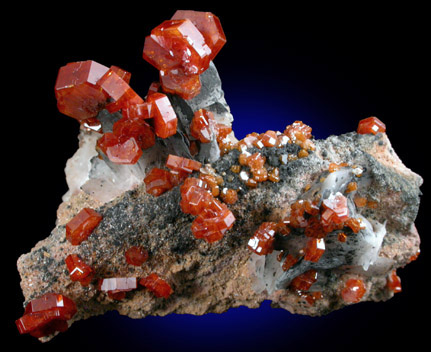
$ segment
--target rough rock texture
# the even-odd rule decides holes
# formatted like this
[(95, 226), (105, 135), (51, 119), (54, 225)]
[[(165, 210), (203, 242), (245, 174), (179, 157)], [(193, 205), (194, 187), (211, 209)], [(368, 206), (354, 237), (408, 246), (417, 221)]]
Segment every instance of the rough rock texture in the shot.
[[(379, 301), (389, 299), (394, 293), (386, 287), (388, 274), (394, 269), (405, 266), (416, 253), (420, 242), (414, 223), (419, 205), (421, 178), (403, 165), (392, 148), (386, 134), (362, 135), (354, 132), (315, 141), (316, 149), (309, 156), (282, 164), (280, 155), (296, 154), (300, 148), (294, 144), (288, 144), (282, 148), (264, 148), (259, 150), (267, 159), (267, 165), (279, 167), (281, 182), (264, 182), (250, 190), (229, 167), (238, 163), (239, 151), (233, 150), (220, 158), (215, 142), (199, 154), (198, 159), (205, 162), (212, 161), (212, 166), (225, 180), (224, 187), (238, 189), (239, 202), (229, 206), (236, 218), (234, 226), (221, 241), (210, 244), (195, 238), (189, 228), (194, 217), (181, 212), (179, 205), (180, 193), (179, 186), (157, 198), (147, 194), (143, 182), (136, 182), (120, 194), (104, 198), (88, 188), (89, 184), (102, 178), (96, 178), (97, 164), (104, 162), (90, 153), (87, 177), (80, 175), (58, 211), (57, 225), (48, 238), (39, 242), (30, 253), (22, 255), (18, 261), (22, 289), (26, 302), (48, 292), (60, 292), (73, 299), (78, 307), (78, 312), (70, 323), (114, 309), (132, 318), (175, 313), (185, 313), (199, 315), (211, 312), (221, 313), (229, 308), (243, 305), (255, 308), (264, 300), (272, 300), (273, 306), (284, 308), (294, 313), (313, 315), (322, 315), (346, 305), (339, 294), (347, 278), (362, 278), (367, 289), (362, 301)], [(328, 165), (333, 162), (359, 166), (362, 171), (361, 178), (349, 171), (347, 178), (357, 178), (361, 195), (378, 202), (377, 208), (352, 209), (372, 223), (368, 232), (343, 244), (328, 240), (325, 256), (318, 263), (300, 262), (289, 271), (283, 272), (276, 258), (280, 250), (293, 245), (282, 238), (276, 238), (276, 250), (269, 256), (257, 256), (246, 247), (249, 238), (263, 221), (277, 221), (290, 212), (290, 205), (305, 194), (306, 184), (314, 185), (310, 190), (321, 189), (321, 178), (328, 176)], [(85, 287), (70, 280), (64, 260), (70, 253), (77, 253), (95, 269), (97, 277), (143, 277), (155, 271), (170, 283), (175, 293), (167, 299), (155, 298), (148, 290), (140, 289), (129, 292), (123, 301), (114, 301), (104, 293), (98, 291), (95, 284)], [(176, 97), (170, 97), (181, 122), (177, 136), (162, 147), (169, 149), (170, 143), (182, 146), (192, 112), (201, 107), (211, 107), (217, 114), (219, 120), (232, 121), (219, 83), (215, 84), (216, 72), (213, 67), (208, 73), (208, 84), (203, 77), (203, 93), (189, 103)], [(65, 239), (65, 224), (84, 206), (92, 207), (103, 215), (103, 220), (86, 242), (74, 247)], [(324, 297), (311, 305), (288, 288), (291, 279), (311, 268), (316, 269), (320, 275), (312, 290), (321, 291)], [(149, 252), (149, 260), (140, 267), (128, 265), (123, 254), (132, 245), (143, 245)], [(369, 242), (377, 255), (369, 259), (356, 260)], [(155, 165), (162, 159), (146, 163), (137, 178), (141, 181), (148, 167)], [(84, 135), (92, 133), (81, 131), (81, 145), (92, 142)], [(113, 166), (114, 174), (120, 172)], [(370, 242), (369, 237), (377, 238)]]

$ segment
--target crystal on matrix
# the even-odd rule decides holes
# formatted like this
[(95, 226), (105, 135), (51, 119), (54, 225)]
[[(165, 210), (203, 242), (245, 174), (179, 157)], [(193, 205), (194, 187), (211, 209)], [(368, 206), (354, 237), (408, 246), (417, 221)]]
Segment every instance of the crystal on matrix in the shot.
[(372, 134), (383, 133), (387, 130), (385, 124), (376, 117), (372, 116), (372, 117), (367, 118), (360, 121), (358, 126), (357, 133), (360, 134)]
[(79, 255), (75, 254), (71, 254), (66, 257), (65, 262), (69, 272), (70, 278), (73, 281), (79, 281), (82, 286), (88, 286), (93, 278), (95, 273), (91, 266), (90, 266), (83, 261)]
[(341, 292), (341, 295), (343, 299), (346, 303), (358, 303), (362, 298), (366, 292), (366, 288), (363, 281), (359, 279), (351, 279), (347, 280)]
[(168, 282), (161, 278), (158, 274), (154, 273), (151, 273), (151, 274), (139, 280), (139, 284), (143, 286), (149, 290), (151, 292), (158, 298), (163, 298), (167, 299), (173, 292), (173, 290), (169, 284)]
[(148, 257), (148, 252), (144, 247), (140, 246), (133, 246), (129, 248), (128, 248), (126, 252), (125, 253), (125, 257), (128, 264), (136, 266), (140, 266), (145, 262), (147, 261)]
[(153, 82), (142, 98), (130, 85), (131, 73), (117, 66), (107, 67), (90, 60), (70, 63), (60, 69), (55, 88), (59, 111), (80, 121), (79, 149), (66, 168), (69, 190), (58, 210), (57, 226), (48, 238), (18, 260), (22, 288), (27, 304), (24, 315), (16, 321), (18, 330), (47, 341), (77, 320), (113, 309), (135, 318), (148, 315), (199, 314), (222, 311), (243, 304), (253, 307), (270, 298), (275, 305), (296, 313), (316, 316), (364, 300), (387, 300), (402, 289), (396, 270), (418, 257), (420, 240), (414, 225), (419, 203), (421, 178), (403, 165), (392, 150), (382, 122), (374, 117), (361, 120), (356, 132), (315, 141), (310, 126), (296, 120), (281, 131), (251, 132), (238, 141), (232, 131), (230, 110), (225, 101), (218, 74), (212, 61), (226, 41), (219, 19), (210, 12), (178, 10), (171, 19), (160, 24), (145, 39), (143, 57), (159, 70), (159, 82)]
[(102, 215), (90, 208), (83, 208), (80, 212), (71, 219), (66, 225), (66, 239), (73, 245), (78, 245), (84, 241), (90, 236), (93, 231), (99, 224), (102, 219)]
[(55, 293), (46, 293), (46, 294), (29, 302), (26, 306), (24, 315), (15, 322), (21, 335), (27, 333), (38, 338), (50, 335), (58, 331), (63, 333), (68, 327), (67, 320), (70, 320), (77, 313), (77, 308), (74, 302), (64, 295)]
[(163, 138), (167, 138), (175, 134), (177, 130), (177, 117), (175, 112), (168, 98), (165, 94), (161, 93), (154, 93), (147, 97), (147, 102), (151, 104), (151, 108), (153, 112), (154, 116), (154, 127), (155, 133), (158, 137)]
[(60, 68), (55, 85), (55, 94), (59, 111), (64, 114), (80, 121), (95, 117), (103, 109), (106, 104), (108, 96), (97, 83), (100, 78), (109, 70), (109, 68), (91, 60), (86, 61), (72, 62)]

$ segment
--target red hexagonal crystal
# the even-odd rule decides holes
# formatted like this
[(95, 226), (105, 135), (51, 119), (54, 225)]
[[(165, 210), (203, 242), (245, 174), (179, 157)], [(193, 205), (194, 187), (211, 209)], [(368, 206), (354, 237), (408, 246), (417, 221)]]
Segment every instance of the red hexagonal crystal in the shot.
[(223, 46), (226, 42), (226, 38), (221, 25), (219, 18), (210, 12), (206, 12), (187, 10), (179, 10), (175, 12), (172, 18), (173, 20), (188, 19), (193, 23), (203, 36), (207, 45), (208, 45), (211, 50), (210, 60), (213, 60)]
[(151, 105), (146, 102), (142, 103), (132, 103), (128, 102), (122, 109), (122, 116), (126, 118), (130, 118), (147, 119), (153, 117), (151, 113)]
[(152, 113), (154, 114), (154, 127), (156, 135), (161, 138), (167, 138), (175, 134), (177, 129), (177, 117), (175, 112), (168, 98), (165, 94), (159, 93), (153, 93), (147, 97), (147, 102), (151, 104)]
[(376, 117), (370, 117), (360, 121), (358, 126), (357, 133), (360, 134), (370, 134), (370, 133), (375, 135), (380, 132), (380, 133), (384, 133), (386, 131), (386, 127), (385, 124)]
[(345, 283), (344, 287), (341, 292), (341, 295), (343, 299), (346, 303), (358, 303), (366, 292), (366, 288), (363, 281), (359, 279), (350, 279)]
[[(210, 60), (211, 50), (206, 43), (203, 36), (191, 21), (187, 19), (181, 20), (168, 20), (153, 29), (149, 38), (149, 43), (144, 45), (144, 58), (154, 65), (158, 70), (171, 69), (181, 66), (186, 75), (193, 75), (200, 74), (208, 68)], [(173, 65), (172, 56), (176, 62), (178, 65)], [(169, 66), (164, 68), (165, 65)]]
[(154, 196), (159, 196), (169, 190), (173, 187), (170, 176), (170, 172), (166, 170), (158, 168), (153, 168), (146, 176), (144, 179), (144, 182), (146, 186), (146, 192)]
[(113, 65), (110, 68), (110, 70), (114, 72), (123, 80), (128, 84), (130, 84), (131, 77), (131, 73), (117, 66)]
[(299, 291), (308, 291), (315, 282), (317, 281), (318, 275), (317, 271), (312, 269), (313, 270), (309, 270), (293, 279), (290, 285), (290, 288)]
[(96, 85), (97, 81), (110, 69), (94, 61), (89, 60), (69, 63), (60, 68), (55, 85), (55, 94), (59, 111), (64, 114), (74, 118), (79, 121), (83, 121), (89, 118), (95, 117), (105, 106), (108, 96), (100, 87)]
[(119, 110), (126, 106), (129, 102), (138, 103), (142, 104), (144, 101), (129, 85), (122, 77), (111, 69), (110, 69), (97, 81), (97, 85), (114, 101), (110, 104), (109, 111), (114, 112)]
[(182, 198), (180, 204), (181, 210), (185, 213), (195, 215), (199, 215), (203, 210), (205, 208), (209, 206), (213, 199), (212, 195), (208, 191), (208, 184), (204, 181), (200, 179), (191, 177), (186, 179), (180, 189)]
[(20, 333), (21, 334), (28, 333), (33, 336), (38, 338), (52, 334), (58, 331), (62, 332), (68, 329), (67, 320), (71, 319), (76, 313), (77, 311), (75, 303), (70, 299), (63, 295), (54, 293), (47, 293), (42, 296), (29, 302), (26, 307), (24, 315), (15, 322)]
[(190, 134), (202, 143), (209, 143), (212, 139), (214, 124), (215, 126), (215, 121), (213, 113), (205, 109), (200, 109), (195, 112), (192, 120), (190, 126)]
[(198, 171), (201, 167), (201, 163), (197, 161), (182, 157), (170, 154), (169, 153), (166, 163), (166, 167), (167, 167), (175, 172), (180, 172), (191, 173), (194, 171)]
[(82, 286), (88, 286), (92, 280), (95, 274), (93, 269), (88, 265), (76, 254), (71, 254), (66, 257), (65, 262), (69, 272), (70, 278), (73, 281), (79, 281)]
[(220, 240), (227, 230), (231, 229), (235, 221), (235, 217), (225, 204), (219, 202), (217, 199), (213, 198), (206, 208), (203, 209), (195, 219), (192, 224), (192, 232), (196, 238), (203, 239), (210, 243)]
[[(119, 142), (126, 142), (132, 136), (136, 142), (141, 149), (147, 149), (151, 147), (155, 144), (155, 135), (151, 126), (147, 122), (142, 119), (138, 118), (123, 118), (115, 122), (113, 126), (113, 134), (119, 137)], [(141, 153), (137, 152), (136, 158)]]
[(171, 287), (166, 281), (159, 277), (160, 276), (155, 273), (153, 273), (141, 279), (140, 278), (139, 284), (145, 287), (150, 291), (158, 298), (168, 298), (173, 292), (173, 291)]
[(276, 232), (277, 228), (277, 224), (274, 222), (263, 222), (255, 232), (253, 236), (249, 239), (248, 244), (248, 248), (254, 252), (259, 255), (264, 255), (272, 253), (273, 249), (274, 236)]
[(199, 74), (191, 75), (186, 75), (182, 69), (177, 68), (170, 70), (162, 70), (159, 72), (160, 80), (164, 93), (165, 92), (177, 95), (184, 99), (188, 100), (193, 98), (197, 96), (200, 92), (201, 88), (201, 83)]
[(349, 213), (347, 205), (347, 198), (339, 192), (335, 193), (337, 194), (332, 194), (327, 198), (323, 200), (322, 205), (325, 210), (321, 214), (322, 223), (327, 225), (331, 223), (339, 224), (345, 221), (349, 218)]
[(314, 262), (318, 262), (320, 258), (323, 254), (325, 251), (325, 243), (323, 238), (310, 238), (308, 241), (306, 246), (304, 250), (305, 254), (304, 259), (308, 261)]
[(145, 262), (147, 261), (148, 257), (148, 252), (144, 247), (140, 246), (131, 246), (125, 253), (125, 257), (128, 264), (136, 266), (140, 266)]
[(133, 136), (119, 136), (111, 132), (106, 132), (97, 142), (96, 148), (104, 153), (108, 158), (108, 159), (114, 163), (121, 164), (135, 164), (143, 154), (142, 150)]
[(93, 231), (98, 225), (102, 219), (102, 216), (94, 210), (90, 208), (84, 208), (66, 224), (66, 239), (73, 245), (78, 245), (89, 237)]

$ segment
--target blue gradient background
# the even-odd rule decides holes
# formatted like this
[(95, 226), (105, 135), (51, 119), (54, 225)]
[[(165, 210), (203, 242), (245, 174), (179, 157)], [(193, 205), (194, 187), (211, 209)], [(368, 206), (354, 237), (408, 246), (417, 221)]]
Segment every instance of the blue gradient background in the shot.
[[(74, 324), (71, 329), (43, 346), (30, 336), (19, 336), (12, 322), (22, 314), (22, 296), (14, 264), (19, 255), (28, 251), (54, 227), (56, 209), (67, 189), (64, 179), (64, 164), (76, 149), (78, 126), (75, 121), (60, 114), (56, 109), (53, 89), (58, 68), (68, 62), (91, 59), (106, 65), (117, 65), (132, 72), (131, 87), (144, 96), (148, 86), (157, 76), (157, 72), (141, 58), (144, 37), (152, 28), (171, 16), (177, 8), (164, 6), (149, 12), (139, 13), (139, 22), (128, 19), (119, 23), (115, 31), (100, 27), (71, 26), (49, 17), (47, 27), (41, 27), (38, 19), (21, 22), (25, 29), (16, 40), (27, 44), (13, 46), (19, 60), (15, 63), (15, 82), (31, 82), (32, 91), (25, 103), (36, 110), (37, 114), (28, 118), (26, 128), (20, 132), (29, 150), (37, 149), (44, 159), (30, 158), (27, 165), (16, 165), (20, 172), (14, 181), (33, 200), (36, 205), (26, 210), (26, 223), (31, 224), (31, 231), (12, 238), (10, 266), (12, 274), (11, 284), (15, 290), (10, 315), (7, 320), (8, 335), (17, 347), (30, 347), (34, 350), (66, 350), (85, 347), (85, 350), (116, 351), (224, 351), (350, 350), (384, 347), (394, 352), (402, 342), (414, 340), (413, 347), (423, 338), (419, 318), (423, 309), (423, 274), (427, 267), (426, 248), (430, 242), (423, 236), (422, 254), (418, 261), (399, 271), (403, 284), (403, 292), (386, 303), (362, 303), (316, 318), (294, 315), (284, 310), (270, 308), (270, 302), (265, 301), (259, 309), (233, 308), (222, 314), (208, 314), (203, 316), (173, 315), (133, 320), (113, 312)], [(424, 66), (422, 24), (404, 8), (397, 12), (398, 17), (376, 12), (376, 7), (351, 10), (344, 9), (343, 17), (330, 10), (312, 15), (308, 10), (249, 7), (245, 13), (230, 8), (212, 7), (180, 7), (211, 11), (220, 17), (228, 42), (215, 60), (234, 119), (233, 128), (238, 139), (253, 131), (263, 132), (269, 129), (283, 131), (286, 125), (298, 119), (310, 125), (316, 138), (325, 138), (331, 134), (341, 134), (355, 130), (360, 119), (373, 115), (378, 116), (387, 124), (389, 137), (397, 153), (406, 165), (425, 178), (425, 167), (421, 157), (426, 130), (416, 128), (424, 115), (418, 104), (425, 98), (417, 83)], [(421, 234), (426, 235), (424, 220), (426, 194), (424, 186), (421, 209), (416, 224)], [(11, 206), (19, 209), (20, 199), (11, 196)], [(417, 133), (418, 139), (405, 138)], [(61, 35), (52, 35), (59, 28)]]

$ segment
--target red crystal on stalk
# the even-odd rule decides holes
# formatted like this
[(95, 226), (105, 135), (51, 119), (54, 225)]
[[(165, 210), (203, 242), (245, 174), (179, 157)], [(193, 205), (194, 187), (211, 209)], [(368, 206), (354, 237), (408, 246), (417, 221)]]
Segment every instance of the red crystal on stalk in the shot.
[(148, 252), (144, 247), (140, 246), (131, 246), (125, 253), (125, 257), (128, 264), (136, 266), (140, 266), (145, 262), (147, 261), (148, 257)]
[(156, 135), (161, 138), (167, 138), (175, 134), (177, 129), (177, 117), (175, 112), (168, 98), (165, 94), (159, 93), (153, 93), (147, 97), (147, 102), (151, 104), (152, 114), (154, 114), (154, 127)]
[(71, 319), (76, 313), (77, 311), (75, 303), (70, 299), (63, 295), (54, 293), (47, 293), (42, 296), (29, 302), (26, 307), (24, 314), (20, 319), (16, 320), (16, 324), (20, 334), (28, 333), (33, 336), (38, 338), (52, 334), (57, 331), (64, 332), (68, 327), (67, 320)]
[(71, 254), (66, 257), (65, 262), (69, 272), (70, 278), (73, 281), (79, 281), (82, 286), (88, 286), (92, 280), (94, 276), (94, 270), (88, 265), (76, 254)]
[(253, 236), (249, 239), (248, 244), (248, 248), (254, 252), (259, 255), (265, 255), (273, 252), (273, 248), (274, 236), (277, 229), (277, 224), (273, 222), (263, 222), (255, 232)]
[(159, 277), (160, 276), (155, 273), (153, 273), (141, 279), (140, 278), (139, 284), (145, 287), (150, 291), (158, 298), (168, 298), (173, 292), (172, 288), (171, 287), (166, 281)]
[(376, 117), (370, 117), (360, 121), (358, 126), (357, 133), (360, 134), (370, 134), (370, 133), (375, 135), (378, 133), (383, 133), (387, 130), (385, 124)]
[(57, 100), (57, 105), (60, 112), (66, 115), (74, 118), (79, 121), (83, 121), (89, 118), (96, 117), (99, 112), (103, 109), (109, 96), (95, 83), (110, 69), (94, 61), (89, 60), (69, 63), (60, 68), (55, 85), (55, 96)]
[(401, 281), (400, 277), (396, 274), (396, 270), (393, 270), (387, 279), (387, 286), (389, 289), (395, 293), (398, 293), (402, 291)]
[(93, 231), (98, 225), (102, 219), (102, 216), (94, 210), (90, 208), (84, 208), (66, 224), (66, 239), (73, 245), (78, 245), (87, 239)]

